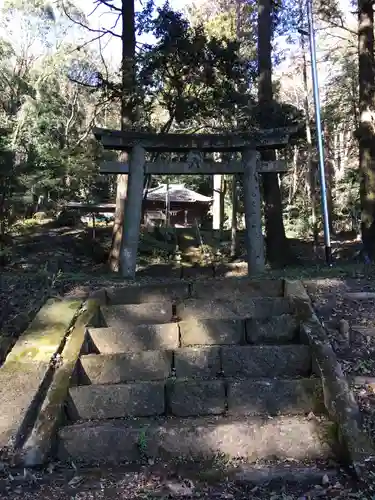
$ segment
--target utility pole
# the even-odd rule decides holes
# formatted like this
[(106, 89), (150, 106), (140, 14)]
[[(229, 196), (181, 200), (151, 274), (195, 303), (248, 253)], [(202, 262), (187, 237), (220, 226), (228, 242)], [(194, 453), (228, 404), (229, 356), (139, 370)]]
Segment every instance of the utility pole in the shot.
[(319, 172), (321, 191), (321, 200), (323, 217), (325, 252), (326, 263), (330, 266), (332, 265), (332, 255), (329, 226), (329, 219), (327, 198), (325, 172), (324, 155), (323, 139), (321, 122), (319, 85), (317, 68), (316, 47), (312, 4), (312, 0), (307, 0), (307, 11), (308, 31), (301, 29), (298, 30), (301, 35), (309, 36), (310, 46), (311, 65), (315, 110), (315, 114), (319, 159)]

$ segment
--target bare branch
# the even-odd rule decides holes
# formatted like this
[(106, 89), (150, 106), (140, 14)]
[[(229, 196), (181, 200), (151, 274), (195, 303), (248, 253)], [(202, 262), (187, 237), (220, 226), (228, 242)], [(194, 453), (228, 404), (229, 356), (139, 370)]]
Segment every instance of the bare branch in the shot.
[(76, 149), (88, 136), (91, 132), (93, 127), (94, 127), (96, 119), (99, 114), (105, 106), (107, 103), (111, 102), (111, 99), (108, 99), (98, 104), (97, 103), (95, 111), (92, 116), (89, 124), (88, 125), (86, 130), (82, 135), (76, 142), (73, 148), (74, 149)]
[(318, 17), (319, 20), (324, 22), (333, 27), (336, 27), (341, 29), (347, 32), (357, 36), (358, 34), (356, 31), (349, 28), (345, 26), (343, 21), (341, 18), (341, 23), (336, 22), (332, 20), (328, 20), (323, 17)]
[(67, 11), (63, 1), (62, 0), (61, 5), (64, 13), (69, 20), (74, 23), (93, 33), (106, 34), (110, 34), (115, 37), (120, 38), (122, 36), (108, 29), (105, 30), (101, 29), (96, 29), (92, 28), (86, 24), (73, 18)]
[(107, 81), (109, 78), (109, 74), (107, 65), (103, 56), (103, 51), (102, 47), (101, 40), (99, 40), (99, 51), (101, 60), (105, 70), (105, 77)]
[(118, 14), (117, 18), (114, 24), (112, 25), (111, 30), (115, 29), (117, 26), (118, 22), (121, 18), (121, 14)]
[(121, 8), (117, 7), (111, 3), (111, 0), (96, 0), (96, 2), (99, 6), (100, 4), (106, 6), (112, 10), (120, 13), (121, 15)]
[(100, 6), (99, 2), (94, 8), (88, 15), (87, 17), (89, 17), (93, 15), (99, 7)]
[(68, 55), (74, 53), (75, 51), (79, 51), (88, 45), (98, 40), (100, 40), (105, 36), (109, 34), (107, 33), (102, 33), (97, 36), (79, 45), (66, 54)]

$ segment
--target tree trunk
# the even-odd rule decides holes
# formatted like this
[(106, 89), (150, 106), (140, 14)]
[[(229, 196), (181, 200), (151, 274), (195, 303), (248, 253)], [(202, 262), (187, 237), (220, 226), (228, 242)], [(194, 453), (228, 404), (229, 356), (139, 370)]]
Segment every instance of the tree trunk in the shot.
[[(121, 130), (126, 130), (132, 128), (134, 121), (134, 112), (135, 70), (134, 65), (136, 41), (135, 32), (135, 15), (134, 0), (122, 0), (122, 87), (121, 110)], [(110, 269), (115, 272), (119, 272), (120, 268), (120, 258), (123, 239), (123, 231), (125, 204), (128, 180), (128, 175), (118, 175), (117, 180), (115, 221), (113, 228), (111, 251), (110, 250), (109, 261)], [(119, 155), (119, 161), (124, 162), (128, 162), (128, 154), (122, 151)]]
[(331, 137), (328, 129), (325, 125), (323, 132), (324, 136), (324, 156), (326, 160), (325, 178), (326, 182), (326, 191), (327, 203), (329, 218), (329, 230), (331, 234), (335, 234), (333, 223), (334, 219), (334, 203), (333, 199), (334, 181), (334, 164), (332, 158)]
[[(267, 259), (271, 264), (284, 265), (291, 261), (291, 252), (290, 247), (285, 235), (285, 230), (283, 222), (281, 193), (279, 185), (277, 173), (267, 173), (262, 175), (265, 206), (265, 225), (266, 239)], [(260, 110), (261, 124), (265, 129), (272, 121), (272, 108), (273, 101), (271, 47), (272, 35), (272, 5), (271, 0), (259, 0), (258, 7), (258, 70), (259, 74), (258, 91), (258, 101)], [(262, 152), (262, 160), (275, 160), (275, 151)]]
[(361, 210), (361, 223), (362, 239), (365, 251), (374, 261), (375, 257), (375, 141), (375, 136), (373, 127), (374, 121), (375, 96), (374, 81), (374, 17), (372, 0), (358, 0), (358, 45), (359, 67), (359, 100), (360, 120), (358, 133), (359, 145), (359, 164), (361, 180), (360, 190)]

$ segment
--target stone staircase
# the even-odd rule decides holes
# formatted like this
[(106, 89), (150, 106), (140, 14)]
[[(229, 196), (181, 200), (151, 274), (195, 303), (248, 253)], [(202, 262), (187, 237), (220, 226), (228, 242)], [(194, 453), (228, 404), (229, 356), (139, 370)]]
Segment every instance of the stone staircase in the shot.
[(86, 463), (136, 461), (147, 459), (191, 459), (225, 457), (253, 462), (260, 460), (274, 463), (284, 459), (302, 461), (327, 460), (334, 457), (335, 429), (331, 421), (325, 416), (321, 380), (314, 376), (310, 348), (302, 342), (297, 321), (287, 298), (283, 297), (282, 281), (212, 280), (188, 284), (110, 289), (106, 290), (106, 304), (101, 307), (99, 315), (87, 330), (87, 340), (70, 390), (66, 411), (66, 425), (60, 429), (58, 439), (58, 455), (60, 459)]

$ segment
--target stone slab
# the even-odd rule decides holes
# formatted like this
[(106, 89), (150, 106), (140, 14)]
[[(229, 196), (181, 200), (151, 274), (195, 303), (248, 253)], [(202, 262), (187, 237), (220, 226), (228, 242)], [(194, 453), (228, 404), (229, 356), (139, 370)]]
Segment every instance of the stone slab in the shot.
[(175, 301), (183, 300), (189, 298), (189, 285), (182, 283), (174, 283), (165, 286), (161, 285), (136, 286), (130, 287), (114, 287), (106, 288), (106, 292), (108, 303), (109, 305), (132, 304), (138, 304), (154, 302)]
[(194, 416), (216, 414), (222, 414), (225, 410), (225, 388), (223, 380), (211, 380), (207, 381), (197, 380), (174, 380), (167, 383), (167, 397), (169, 409), (174, 416)]
[(346, 378), (334, 352), (328, 337), (323, 327), (313, 311), (311, 303), (301, 301), (297, 306), (297, 312), (303, 319), (301, 327), (301, 332), (308, 340), (318, 372), (322, 380), (325, 404), (328, 414), (338, 427), (343, 457), (350, 463), (358, 478), (362, 475), (367, 466), (368, 461), (373, 459), (375, 452), (373, 445), (363, 428), (360, 410)]
[(9, 362), (0, 369), (0, 399), (1, 403), (0, 420), (0, 455), (10, 453), (23, 441), (26, 436), (25, 432), (28, 424), (32, 417), (34, 402), (38, 401), (38, 396), (43, 386), (43, 382), (50, 369), (50, 362), (35, 361), (31, 363), (25, 363)]
[(96, 419), (104, 419), (128, 417), (140, 417), (160, 415), (164, 413), (164, 382), (138, 382), (134, 383), (113, 385), (94, 385), (74, 387), (70, 389), (69, 413), (72, 418), (85, 420)]
[(98, 352), (102, 354), (112, 354), (131, 351), (166, 349), (175, 349), (179, 347), (179, 332), (177, 323), (168, 323), (156, 325), (138, 325), (134, 327), (122, 328), (89, 328), (88, 331), (91, 339)]
[(253, 318), (258, 319), (292, 313), (293, 311), (292, 305), (288, 298), (280, 297), (258, 297), (247, 299), (249, 298), (243, 296), (233, 301), (233, 308), (239, 318)]
[(265, 346), (242, 346), (222, 347), (222, 368), (225, 376), (233, 377), (268, 378), (284, 377), (282, 378), (311, 375), (311, 356), (310, 347), (303, 345), (297, 345)]
[(302, 281), (298, 280), (292, 280), (284, 279), (284, 296), (290, 298), (288, 299), (305, 301), (309, 302), (310, 300), (309, 296), (305, 287)]
[(192, 319), (187, 321), (181, 321), (179, 324), (181, 344), (182, 346), (205, 345), (226, 345), (239, 344), (243, 341), (244, 335), (244, 323), (240, 320), (226, 320), (208, 319), (196, 320)]
[(61, 354), (62, 363), (56, 367), (52, 380), (31, 432), (23, 446), (21, 452), (22, 464), (27, 467), (33, 467), (45, 463), (50, 457), (50, 452), (55, 440), (58, 426), (61, 422), (61, 418), (66, 401), (69, 387), (84, 341), (86, 333), (86, 326), (93, 315), (95, 315), (100, 304), (98, 300), (89, 299), (85, 304), (75, 322)]
[(100, 384), (114, 384), (131, 381), (137, 381), (160, 380), (169, 376), (171, 372), (172, 358), (172, 353), (164, 351), (141, 351), (137, 352), (114, 354), (105, 354), (101, 355), (93, 354), (80, 357), (80, 362), (82, 369), (81, 377), (83, 383)]
[(150, 458), (211, 459), (221, 454), (233, 459), (244, 459), (248, 461), (284, 459), (309, 460), (332, 458), (333, 454), (330, 447), (330, 438), (333, 434), (334, 424), (328, 421), (309, 420), (300, 416), (278, 417), (271, 419), (264, 419), (253, 417), (212, 417), (181, 419), (172, 419), (100, 422), (77, 424), (63, 428), (59, 432), (58, 459), (69, 462), (100, 463), (116, 464), (125, 461), (142, 461), (145, 454)]
[(180, 321), (186, 321), (206, 319), (214, 319), (235, 320), (240, 319), (233, 307), (233, 303), (228, 303), (228, 301), (195, 299), (189, 299), (177, 305), (177, 316)]
[(269, 318), (257, 319), (252, 318), (245, 321), (246, 335), (246, 339), (249, 344), (283, 344), (295, 341), (299, 333), (299, 323), (296, 318), (289, 314), (284, 314), (279, 316), (274, 316)]
[(51, 359), (59, 350), (70, 325), (81, 303), (80, 301), (63, 301), (51, 298), (39, 311), (30, 325), (18, 340), (0, 369), (0, 449), (2, 454), (10, 453), (23, 442), (26, 437), (26, 429), (35, 421), (37, 405), (41, 403), (44, 396), (44, 391), (48, 386), (48, 378), (51, 373)]
[(198, 377), (202, 378), (207, 377), (216, 377), (221, 371), (221, 366), (220, 349), (217, 347), (212, 346), (208, 347), (196, 347), (182, 348), (174, 351), (174, 361), (176, 376), (180, 378), (193, 378)]
[(102, 307), (101, 310), (106, 325), (103, 326), (118, 328), (133, 327), (134, 325), (147, 324), (162, 324), (170, 322), (173, 316), (172, 303), (171, 301), (165, 302), (153, 302), (142, 304), (134, 304), (110, 306)]
[(49, 361), (59, 348), (71, 323), (81, 304), (81, 300), (67, 300), (49, 299), (39, 311), (29, 326), (18, 340), (11, 351), (6, 358), (6, 362), (14, 362)]
[(273, 380), (257, 380), (245, 379), (245, 380), (228, 381), (228, 410), (229, 414), (242, 415), (277, 415), (282, 414), (286, 415), (307, 414), (312, 411), (316, 414), (322, 413), (324, 409), (322, 386), (320, 379)]
[(197, 282), (192, 284), (192, 297), (203, 299), (226, 299), (233, 300), (233, 297), (240, 298), (244, 295), (247, 297), (281, 297), (283, 293), (283, 281), (281, 280), (264, 279), (260, 280), (245, 279), (239, 278), (236, 279), (230, 278), (222, 280), (212, 280), (202, 283)]

